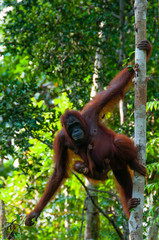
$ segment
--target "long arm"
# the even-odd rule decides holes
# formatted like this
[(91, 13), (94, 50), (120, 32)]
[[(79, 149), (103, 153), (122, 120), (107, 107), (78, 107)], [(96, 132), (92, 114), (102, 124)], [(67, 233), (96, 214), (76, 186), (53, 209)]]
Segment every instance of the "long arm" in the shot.
[(89, 110), (91, 112), (95, 112), (95, 116), (99, 116), (100, 112), (103, 110), (105, 111), (103, 112), (108, 112), (110, 109), (112, 112), (112, 107), (116, 105), (119, 101), (122, 97), (123, 99), (126, 90), (131, 83), (132, 79), (134, 76), (134, 70), (131, 68), (127, 68), (123, 70), (110, 82), (110, 83), (105, 91), (100, 92), (95, 99), (86, 105), (82, 112), (88, 111)]
[[(94, 117), (97, 119), (100, 113), (105, 113), (109, 111), (112, 111), (112, 108), (118, 103), (121, 98), (123, 98), (126, 91), (129, 86), (132, 82), (135, 73), (133, 68), (132, 67), (128, 67), (123, 70), (119, 72), (117, 76), (111, 81), (106, 90), (99, 93), (96, 97), (96, 98), (91, 101), (84, 107), (82, 111), (82, 115), (86, 115), (90, 117), (94, 114)], [(151, 44), (146, 40), (144, 40), (138, 45), (139, 49), (144, 50), (146, 50), (147, 54), (147, 61), (151, 53), (152, 49), (152, 48)]]
[(35, 207), (33, 211), (28, 215), (27, 216), (25, 223), (26, 225), (30, 226), (34, 224), (35, 223), (31, 220), (33, 219), (37, 220), (37, 219), (44, 208), (50, 200), (55, 194), (60, 186), (63, 182), (64, 179), (68, 177), (67, 170), (68, 172), (68, 168), (67, 147), (64, 145), (65, 141), (65, 137), (62, 132), (62, 129), (56, 137), (54, 142), (55, 160), (55, 168), (54, 172), (51, 177), (41, 198), (38, 203)]

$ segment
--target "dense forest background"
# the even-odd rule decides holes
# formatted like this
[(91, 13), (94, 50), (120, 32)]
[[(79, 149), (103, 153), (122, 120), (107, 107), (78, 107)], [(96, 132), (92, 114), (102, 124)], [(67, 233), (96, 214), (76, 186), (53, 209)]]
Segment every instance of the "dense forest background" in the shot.
[[(0, 38), (1, 42), (0, 75), (0, 172), (1, 226), (6, 220), (8, 228), (6, 235), (16, 239), (79, 239), (79, 235), (84, 235), (84, 228), (85, 220), (83, 216), (83, 210), (86, 192), (75, 176), (71, 175), (54, 200), (50, 202), (41, 215), (37, 223), (31, 228), (24, 226), (24, 216), (32, 210), (44, 190), (47, 181), (53, 170), (54, 164), (52, 158), (53, 154), (52, 143), (57, 131), (61, 128), (59, 118), (67, 108), (80, 110), (89, 99), (92, 87), (96, 52), (100, 53), (102, 66), (99, 70), (98, 84), (105, 89), (107, 85), (129, 59), (133, 59), (135, 46), (133, 2), (125, 0), (124, 8), (121, 13), (119, 6), (119, 1), (101, 0), (77, 1), (61, 1), (25, 0), (21, 1), (11, 0), (5, 0), (2, 5)], [(146, 181), (144, 211), (144, 235), (147, 240), (151, 232), (156, 230), (159, 225), (159, 178), (158, 173), (159, 121), (158, 102), (159, 88), (159, 4), (157, 0), (148, 1), (147, 24), (147, 37), (153, 45), (153, 52), (147, 67), (148, 84), (147, 95), (147, 152), (146, 156), (148, 175)], [(127, 225), (127, 220), (122, 210), (115, 188), (112, 173), (109, 173), (109, 180), (99, 186), (99, 205), (116, 224), (123, 234)], [(126, 95), (124, 106), (125, 120), (121, 126), (118, 107), (113, 114), (106, 116), (105, 122), (107, 126), (120, 133), (124, 133), (130, 137), (134, 138), (134, 91), (132, 87)], [(110, 221), (101, 215), (100, 220), (100, 234), (99, 239), (120, 239)], [(102, 31), (102, 37), (98, 36)]]

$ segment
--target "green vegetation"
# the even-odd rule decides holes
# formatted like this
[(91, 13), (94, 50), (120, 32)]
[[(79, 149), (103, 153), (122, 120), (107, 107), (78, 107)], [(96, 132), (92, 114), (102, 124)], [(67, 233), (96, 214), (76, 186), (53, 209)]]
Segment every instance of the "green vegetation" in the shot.
[[(105, 88), (109, 82), (121, 68), (119, 61), (119, 50), (121, 47), (119, 18), (115, 17), (119, 14), (119, 1), (90, 1), (60, 1), (27, 0), (20, 1), (6, 0), (3, 5), (4, 12), (8, 6), (12, 7), (6, 14), (3, 20), (2, 27), (0, 31), (2, 48), (1, 47), (0, 77), (0, 198), (5, 204), (5, 214), (8, 225), (8, 234), (13, 233), (16, 239), (45, 239), (49, 240), (56, 239), (60, 240), (65, 239), (79, 239), (80, 230), (82, 222), (82, 214), (86, 192), (75, 176), (71, 174), (62, 190), (46, 208), (35, 225), (29, 228), (24, 225), (24, 217), (32, 209), (44, 190), (48, 178), (52, 173), (54, 165), (52, 158), (53, 154), (52, 143), (56, 133), (61, 128), (59, 118), (67, 108), (80, 109), (89, 101), (94, 70), (95, 53), (99, 48), (102, 55), (102, 67), (99, 73), (99, 82)], [(155, 224), (159, 222), (159, 215), (155, 213), (159, 207), (159, 181), (158, 172), (159, 166), (158, 162), (159, 154), (158, 150), (159, 144), (159, 104), (158, 95), (159, 83), (158, 79), (159, 73), (159, 23), (158, 0), (152, 0), (148, 7), (147, 30), (147, 37), (153, 45), (153, 54), (148, 64), (147, 73), (149, 77), (147, 95), (147, 166), (148, 174), (145, 189), (144, 222), (145, 240), (152, 220)], [(111, 172), (110, 178), (104, 185), (100, 185), (99, 190), (109, 191), (107, 193), (99, 192), (99, 206), (105, 210), (121, 230), (126, 226), (127, 220), (123, 213), (118, 198), (110, 193), (116, 194)], [(132, 87), (125, 97), (125, 123), (121, 126), (118, 110), (107, 117), (106, 124), (119, 133), (124, 133), (129, 136), (134, 136), (134, 121), (133, 117), (134, 105), (134, 92)], [(134, 50), (134, 25), (133, 6), (126, 0), (125, 9), (125, 24), (122, 30), (125, 34), (124, 45), (124, 58), (127, 59)], [(100, 239), (109, 239), (114, 240), (119, 238), (115, 230), (106, 218), (100, 215)], [(103, 41), (99, 41), (100, 23), (104, 22), (103, 33)], [(85, 232), (82, 228), (82, 238)]]

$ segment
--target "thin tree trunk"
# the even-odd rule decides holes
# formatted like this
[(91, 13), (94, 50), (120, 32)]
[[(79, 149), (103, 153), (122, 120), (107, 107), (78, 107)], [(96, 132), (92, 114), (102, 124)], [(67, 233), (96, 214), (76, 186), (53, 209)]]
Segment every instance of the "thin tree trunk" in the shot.
[[(98, 238), (100, 225), (99, 224), (99, 213), (97, 209), (92, 202), (92, 201), (89, 196), (87, 196), (86, 203), (86, 221), (85, 236), (85, 240), (91, 239), (92, 240), (97, 240)], [(96, 52), (95, 58), (94, 69), (93, 79), (93, 83), (91, 91), (91, 99), (96, 96), (97, 92), (98, 91), (102, 89), (101, 85), (98, 80), (99, 78), (99, 70), (101, 69), (102, 65), (102, 55), (100, 51), (100, 48), (98, 48)], [(91, 196), (94, 200), (97, 205), (98, 203), (98, 195), (97, 191), (90, 191)], [(103, 38), (102, 29), (105, 23), (101, 22), (100, 26), (101, 30), (98, 34), (99, 36), (99, 42), (102, 41), (103, 41), (102, 36)], [(92, 188), (93, 189), (98, 187), (96, 186), (95, 186), (86, 179), (86, 185), (88, 188)]]
[[(68, 190), (66, 187), (65, 190), (62, 192), (64, 192), (65, 200), (64, 206), (65, 206), (64, 210), (65, 216), (65, 225), (64, 223), (66, 232), (67, 234), (69, 231), (69, 225), (68, 210), (68, 205), (69, 207), (68, 200)], [(68, 238), (68, 236), (66, 233), (65, 238)]]
[[(91, 91), (91, 99), (96, 96), (98, 90), (99, 92), (102, 88), (102, 87), (99, 81), (98, 82), (99, 76), (99, 71), (102, 67), (102, 55), (99, 47), (96, 52), (95, 58), (94, 69), (93, 79), (93, 83)], [(102, 28), (104, 27), (104, 23), (102, 21), (100, 24), (101, 32), (100, 30), (98, 34), (99, 38), (99, 43), (100, 43), (105, 40), (103, 38)]]
[[(99, 214), (98, 210), (94, 204), (93, 205), (92, 201), (88, 195), (87, 194), (86, 201), (86, 221), (85, 236), (85, 240), (97, 240), (99, 235)], [(89, 190), (89, 192), (94, 201), (98, 204), (98, 192)], [(95, 187), (95, 186), (91, 184), (87, 179), (86, 181), (86, 186), (89, 188), (94, 189)]]
[[(96, 240), (98, 239), (99, 231), (99, 213), (97, 209), (88, 195), (86, 197), (86, 221), (85, 236), (85, 240), (91, 239), (92, 240)], [(93, 85), (91, 93), (91, 98), (93, 98), (97, 92), (98, 84), (98, 80), (97, 82), (98, 76), (98, 70), (95, 65), (95, 70), (93, 78)], [(94, 200), (97, 205), (98, 203), (98, 193), (95, 191), (89, 191), (91, 196)], [(95, 188), (95, 186), (86, 179), (86, 183), (85, 183), (88, 189), (89, 188), (93, 189)], [(97, 56), (101, 56), (96, 53), (96, 57), (95, 64), (97, 64)], [(97, 187), (96, 185), (96, 189)]]
[(128, 223), (124, 225), (123, 228), (123, 240), (129, 240), (129, 230)]
[[(136, 46), (135, 54), (135, 63), (139, 65), (139, 70), (140, 71), (136, 72), (135, 83), (135, 144), (138, 150), (138, 158), (140, 162), (145, 165), (146, 153), (146, 94), (147, 90), (146, 73), (146, 55), (145, 51), (139, 50)], [(140, 198), (141, 201), (139, 206), (134, 209), (131, 213), (129, 221), (129, 228), (131, 240), (143, 240), (143, 230), (142, 226), (143, 216), (143, 212), (144, 190), (144, 186), (145, 178), (138, 173), (134, 171), (133, 186), (133, 197)], [(147, 0), (135, 0), (135, 6), (134, 4), (135, 14), (135, 41), (136, 45), (142, 40), (146, 39), (146, 22)]]
[(120, 125), (123, 125), (124, 123), (124, 103), (123, 99), (120, 99), (119, 103), (119, 107), (120, 119)]
[(7, 228), (6, 229), (6, 224), (5, 209), (5, 205), (3, 201), (1, 199), (0, 202), (0, 222), (2, 235), (2, 239), (6, 239), (8, 235)]
[(5, 210), (5, 206), (4, 201), (0, 200), (0, 222), (2, 237), (2, 239), (7, 239), (7, 234), (8, 236), (7, 232), (6, 223)]
[[(148, 232), (148, 240), (158, 240), (158, 228), (157, 223), (154, 223), (155, 219), (159, 216), (159, 207), (156, 207), (155, 211), (154, 209), (154, 213), (153, 218), (151, 215), (150, 226)], [(149, 203), (151, 210), (154, 204), (153, 198), (153, 194), (151, 194), (150, 197), (150, 203)]]
[[(7, 239), (8, 232), (6, 227), (6, 223), (5, 210), (5, 204), (3, 200), (0, 200), (0, 225), (2, 237), (2, 239)], [(3, 161), (4, 160), (0, 159), (0, 165), (2, 169), (3, 167)]]
[[(124, 28), (125, 24), (125, 12), (124, 14), (125, 6), (125, 0), (120, 0), (120, 10), (119, 14), (120, 18), (120, 41), (119, 58), (119, 63), (121, 67), (123, 63), (123, 59), (125, 58), (124, 53), (125, 37), (125, 32)], [(120, 119), (120, 123), (121, 125), (124, 124), (124, 101), (122, 98), (119, 102), (119, 107)], [(124, 222), (126, 223), (123, 226), (123, 239), (125, 240), (129, 240), (129, 229), (128, 222)]]
[[(124, 12), (125, 6), (125, 0), (120, 0), (120, 10), (119, 14), (120, 18), (120, 41), (119, 58), (119, 65), (122, 66), (123, 62), (124, 57), (125, 59), (124, 53), (125, 37), (125, 33), (124, 29), (125, 23), (125, 16)], [(121, 126), (124, 122), (124, 102), (122, 98), (119, 102), (119, 106), (120, 120), (120, 121)]]
[(125, 59), (124, 53), (125, 37), (125, 31), (123, 30), (125, 25), (125, 16), (124, 12), (125, 6), (125, 0), (120, 0), (120, 42), (119, 57), (119, 62), (122, 67), (123, 61), (124, 57)]

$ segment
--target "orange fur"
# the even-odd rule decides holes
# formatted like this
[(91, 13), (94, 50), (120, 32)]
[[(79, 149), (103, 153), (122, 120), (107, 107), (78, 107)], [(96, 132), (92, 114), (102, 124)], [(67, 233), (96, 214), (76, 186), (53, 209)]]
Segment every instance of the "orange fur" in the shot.
[[(128, 203), (124, 193), (124, 190), (121, 186), (117, 181), (115, 178), (115, 183), (118, 194), (119, 192), (119, 196), (121, 203), (121, 204), (125, 213), (128, 218), (130, 217), (130, 215), (129, 208), (127, 203)], [(133, 172), (129, 167), (128, 170), (131, 176), (131, 179), (133, 179)]]

